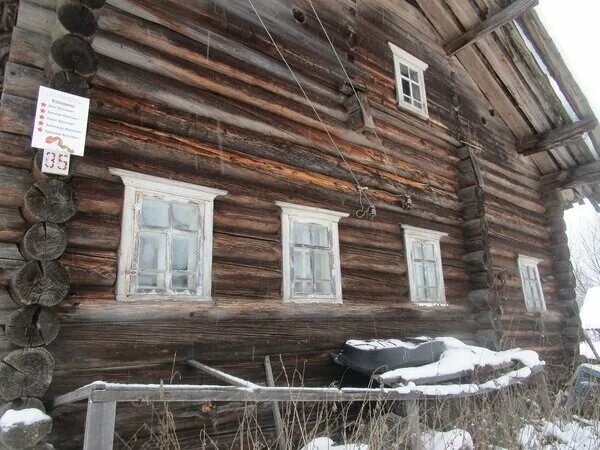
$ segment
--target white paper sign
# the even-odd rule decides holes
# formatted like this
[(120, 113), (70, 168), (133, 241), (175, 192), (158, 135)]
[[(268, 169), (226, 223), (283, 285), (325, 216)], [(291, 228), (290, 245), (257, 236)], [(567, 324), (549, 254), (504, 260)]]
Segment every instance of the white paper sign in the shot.
[(41, 86), (39, 90), (35, 120), (32, 138), (32, 147), (51, 150), (61, 150), (73, 155), (82, 156), (84, 152), (89, 108), (89, 99)]
[(69, 175), (70, 154), (63, 150), (51, 150), (45, 149), (43, 153), (42, 166), (41, 172), (45, 173), (61, 175)]

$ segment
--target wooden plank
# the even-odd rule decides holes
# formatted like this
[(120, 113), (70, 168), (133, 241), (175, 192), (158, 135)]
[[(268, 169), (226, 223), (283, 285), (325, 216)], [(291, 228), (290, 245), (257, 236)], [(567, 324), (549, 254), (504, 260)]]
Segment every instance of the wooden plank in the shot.
[(517, 152), (525, 156), (528, 156), (543, 152), (548, 151), (561, 146), (578, 141), (582, 139), (582, 134), (592, 131), (597, 127), (598, 122), (595, 116), (591, 116), (573, 123), (568, 124), (561, 127), (520, 141), (517, 146)]
[[(280, 450), (285, 450), (288, 448), (287, 441), (284, 431), (283, 422), (281, 416), (279, 405), (280, 404), (276, 401), (271, 402), (277, 436), (278, 446)], [(275, 386), (274, 378), (273, 374), (269, 355), (266, 355), (264, 361), (265, 370), (266, 372), (267, 384), (270, 388)]]
[(491, 33), (498, 28), (510, 22), (518, 17), (526, 11), (532, 8), (538, 4), (538, 0), (517, 0), (507, 7), (471, 28), (463, 34), (457, 37), (446, 44), (444, 48), (447, 55), (452, 56), (466, 47), (471, 45), (480, 39)]
[(568, 189), (588, 185), (593, 183), (600, 182), (600, 161), (596, 161), (570, 169), (561, 171), (557, 173), (546, 176), (542, 179), (543, 184), (550, 188), (555, 188)]
[(406, 407), (406, 411), (408, 419), (408, 424), (407, 426), (412, 450), (420, 450), (423, 448), (422, 445), (420, 429), (420, 413), (418, 400), (409, 400), (405, 402)]
[(86, 417), (86, 421), (83, 450), (104, 450), (113, 448), (114, 435), (116, 411), (116, 401), (102, 402), (95, 402), (89, 398)]
[(224, 372), (201, 363), (195, 360), (191, 359), (185, 362), (190, 366), (200, 370), (222, 381), (224, 381), (234, 386), (251, 388), (258, 387), (258, 385), (234, 376), (228, 374)]
[(59, 406), (68, 404), (76, 402), (84, 399), (88, 399), (93, 389), (100, 389), (104, 387), (104, 383), (95, 383), (93, 384), (87, 385), (79, 388), (73, 391), (58, 396), (53, 399), (51, 408), (53, 409)]

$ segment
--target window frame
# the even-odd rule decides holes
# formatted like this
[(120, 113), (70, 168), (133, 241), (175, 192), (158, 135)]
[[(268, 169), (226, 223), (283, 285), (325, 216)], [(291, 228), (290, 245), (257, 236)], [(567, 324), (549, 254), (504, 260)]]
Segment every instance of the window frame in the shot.
[[(212, 272), (213, 222), (214, 198), (218, 196), (226, 195), (227, 191), (149, 175), (111, 167), (108, 172), (121, 178), (125, 187), (124, 193), (121, 226), (121, 235), (118, 254), (118, 267), (116, 293), (117, 301), (128, 302), (146, 300), (176, 300), (211, 301)], [(159, 293), (130, 293), (132, 275), (136, 273), (133, 267), (135, 262), (133, 258), (137, 255), (141, 222), (141, 212), (142, 200), (144, 196), (149, 197), (170, 203), (192, 203), (198, 205), (202, 223), (199, 226), (199, 239), (202, 243), (197, 246), (201, 254), (197, 261), (196, 273), (202, 273), (199, 278), (197, 274), (197, 285), (200, 292), (195, 294)]]
[[(538, 264), (543, 260), (541, 259), (521, 254), (519, 254), (517, 258), (518, 268), (525, 305), (528, 311), (537, 312), (542, 312), (547, 311), (547, 307), (544, 294), (538, 267)], [(538, 289), (540, 294), (540, 300), (543, 308), (536, 308), (532, 303), (532, 299), (528, 297), (525, 281), (522, 271), (523, 267), (529, 267), (534, 269), (537, 280)]]
[[(285, 303), (322, 303), (339, 304), (343, 303), (341, 277), (341, 271), (338, 222), (341, 218), (348, 217), (349, 213), (335, 211), (314, 207), (276, 201), (275, 204), (281, 209), (281, 232), (282, 254), (282, 298)], [(291, 227), (293, 222), (312, 223), (328, 227), (329, 235), (331, 239), (331, 262), (333, 282), (333, 294), (327, 296), (319, 295), (297, 296), (293, 295), (293, 286), (291, 260), (292, 256)]]
[[(420, 60), (404, 50), (389, 41), (388, 43), (393, 55), (394, 69), (396, 89), (397, 105), (402, 108), (417, 114), (423, 118), (429, 119), (424, 73), (428, 66), (428, 64)], [(402, 86), (402, 77), (399, 68), (399, 64), (403, 64), (409, 68), (414, 70), (418, 73), (421, 101), (423, 108), (419, 108), (411, 103), (405, 101)]]
[[(405, 257), (407, 265), (407, 274), (409, 281), (409, 293), (411, 302), (416, 305), (425, 306), (447, 306), (445, 291), (445, 287), (442, 261), (440, 243), (441, 238), (448, 236), (448, 233), (416, 227), (408, 225), (402, 224), (404, 243)], [(414, 277), (414, 263), (412, 255), (413, 247), (413, 242), (415, 240), (434, 243), (434, 252), (436, 267), (438, 278), (438, 299), (421, 299), (417, 297), (416, 283)]]

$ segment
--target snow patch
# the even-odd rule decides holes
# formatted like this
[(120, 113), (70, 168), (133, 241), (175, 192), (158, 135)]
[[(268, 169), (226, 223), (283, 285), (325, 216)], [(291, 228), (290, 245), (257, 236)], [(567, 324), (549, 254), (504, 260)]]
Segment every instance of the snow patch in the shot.
[(471, 436), (467, 431), (460, 429), (454, 429), (446, 432), (441, 432), (428, 430), (422, 433), (421, 439), (423, 450), (474, 450), (474, 444)]
[(368, 450), (368, 446), (363, 444), (347, 444), (335, 445), (334, 441), (327, 437), (319, 437), (314, 439), (304, 446), (298, 450)]
[(14, 427), (23, 425), (25, 426), (34, 424), (40, 422), (50, 421), (52, 419), (42, 411), (36, 408), (25, 408), (27, 409), (18, 410), (8, 409), (0, 419), (0, 428), (4, 431), (8, 430)]
[(536, 450), (540, 449), (555, 450), (597, 450), (600, 446), (600, 421), (592, 421), (590, 425), (584, 425), (575, 421), (556, 421), (554, 422), (543, 420), (535, 424), (527, 424), (520, 429), (518, 435), (518, 441), (524, 450)]
[[(580, 345), (580, 354), (588, 359), (593, 360), (597, 359), (596, 358), (592, 349), (590, 346), (587, 342), (581, 342)], [(600, 342), (594, 342), (592, 343), (598, 354), (600, 355)]]

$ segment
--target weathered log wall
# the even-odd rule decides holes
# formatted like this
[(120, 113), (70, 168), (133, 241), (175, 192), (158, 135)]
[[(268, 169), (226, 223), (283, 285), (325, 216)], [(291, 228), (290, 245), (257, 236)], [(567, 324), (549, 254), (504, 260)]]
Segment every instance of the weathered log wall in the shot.
[[(312, 0), (349, 75), (365, 89), (375, 129), (361, 132), (350, 126), (344, 103), (349, 94), (339, 87), (348, 81), (307, 1), (253, 1), (312, 102), (304, 97), (246, 1), (217, 2), (110, 0), (99, 18), (99, 29), (91, 45), (99, 58), (98, 70), (90, 80), (90, 123), (85, 157), (72, 159), (72, 185), (78, 213), (66, 224), (67, 248), (59, 260), (71, 273), (71, 293), (56, 309), (61, 322), (60, 334), (48, 348), (56, 361), (55, 376), (47, 398), (98, 379), (139, 383), (169, 380), (174, 369), (179, 382), (203, 382), (205, 377), (181, 363), (190, 356), (258, 382), (263, 380), (262, 356), (282, 354), (287, 371), (297, 368), (310, 384), (325, 385), (344, 376), (326, 355), (348, 339), (448, 335), (472, 341), (480, 325), (467, 295), (472, 289), (466, 255), (456, 149), (466, 142), (479, 150), (486, 193), (486, 216), (494, 271), (508, 274), (502, 320), (516, 325), (503, 327), (520, 343), (562, 352), (561, 344), (550, 340), (539, 346), (538, 318), (523, 313), (524, 305), (516, 268), (517, 251), (545, 258), (540, 274), (548, 277), (552, 261), (548, 260), (549, 235), (537, 172), (527, 159), (512, 155), (513, 135), (460, 64), (444, 55), (441, 37), (410, 2)], [(229, 194), (215, 200), (212, 305), (186, 302), (117, 303), (114, 294), (123, 192), (122, 182), (107, 171), (111, 166), (227, 190)], [(23, 197), (33, 182), (31, 175), (34, 154), (28, 143), (38, 86), (43, 82), (51, 35), (52, 1), (22, 1), (10, 55), (0, 117), (0, 208), (4, 211), (0, 241), (10, 243), (20, 242), (26, 229), (20, 213)], [(352, 213), (339, 224), (344, 305), (293, 305), (281, 303), (281, 259), (280, 222), (276, 199)], [(448, 308), (420, 308), (410, 303), (400, 223), (449, 232), (441, 245)], [(430, 64), (425, 75), (430, 115), (428, 122), (396, 108), (390, 40)], [(198, 428), (208, 423), (215, 434), (226, 439), (237, 419), (227, 405), (216, 419), (191, 414), (189, 406), (176, 411), (176, 423), (192, 449)], [(80, 406), (55, 418), (55, 441), (60, 449), (80, 446), (84, 413)], [(354, 181), (311, 108), (312, 103), (378, 210), (372, 222), (353, 215), (360, 207)], [(562, 314), (555, 300), (557, 281), (543, 283), (550, 312), (544, 316), (545, 336), (560, 335)], [(146, 419), (131, 405), (122, 405), (117, 412), (117, 433), (127, 440)], [(0, 271), (0, 280), (7, 284), (20, 261), (9, 258)], [(413, 199), (413, 209), (404, 210), (397, 196), (407, 189)], [(4, 295), (1, 310), (5, 321), (8, 300)]]

